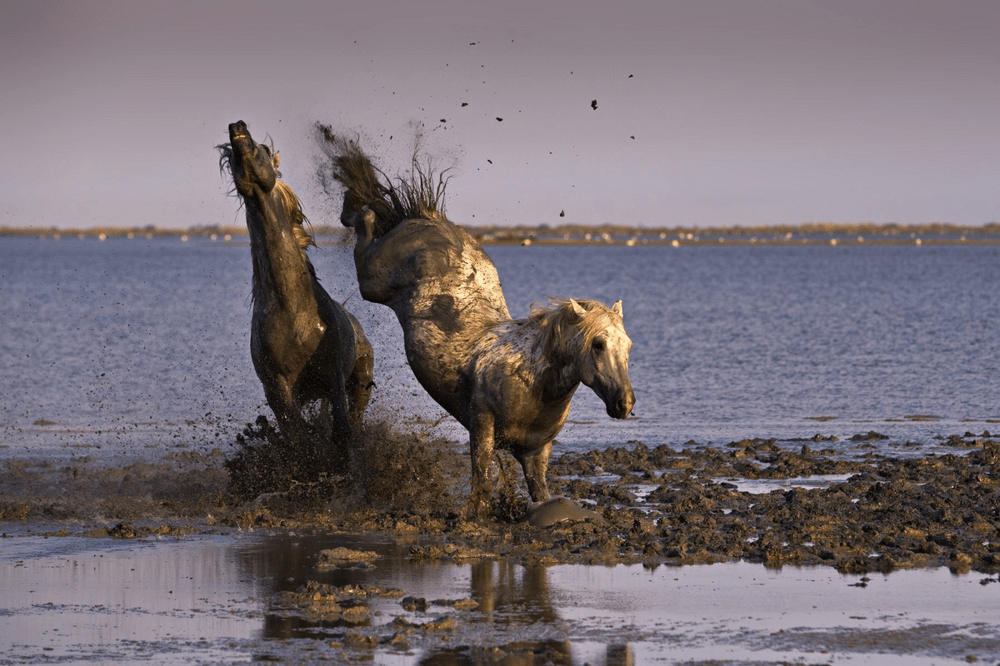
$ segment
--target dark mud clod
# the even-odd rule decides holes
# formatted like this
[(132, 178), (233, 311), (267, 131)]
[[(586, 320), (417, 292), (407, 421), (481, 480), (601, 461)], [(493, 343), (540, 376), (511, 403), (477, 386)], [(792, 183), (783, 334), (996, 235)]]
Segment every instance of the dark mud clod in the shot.
[(119, 523), (108, 530), (108, 533), (111, 537), (121, 539), (130, 539), (135, 538), (141, 534), (131, 523)]

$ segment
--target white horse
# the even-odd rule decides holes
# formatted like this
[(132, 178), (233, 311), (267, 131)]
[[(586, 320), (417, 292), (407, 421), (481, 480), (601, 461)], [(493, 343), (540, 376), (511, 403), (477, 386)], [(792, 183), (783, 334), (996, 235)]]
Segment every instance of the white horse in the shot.
[[(621, 300), (610, 308), (597, 301), (568, 299), (563, 301), (554, 300), (549, 308), (534, 307), (526, 319), (502, 321), (485, 328), (472, 346), (464, 373), (470, 384), (461, 397), (466, 402), (465, 418), (458, 418), (470, 431), (474, 479), (484, 479), (495, 446), (509, 449), (522, 465), (532, 502), (548, 500), (546, 472), (553, 439), (563, 427), (568, 416), (573, 395), (581, 383), (591, 388), (604, 401), (609, 417), (626, 419), (635, 401), (628, 374), (628, 359), (632, 344), (624, 329)], [(483, 501), (482, 494), (491, 490), (481, 484), (474, 501)]]
[(565, 424), (573, 395), (581, 383), (593, 389), (605, 404), (609, 417), (626, 419), (636, 401), (627, 370), (632, 343), (624, 329), (621, 301), (610, 308), (594, 300), (553, 300), (549, 307), (534, 307), (527, 318), (514, 320), (509, 314), (494, 264), (471, 235), (445, 218), (440, 204), (445, 182), (439, 178), (435, 187), (430, 168), (422, 170), (414, 160), (414, 177), (395, 186), (385, 180), (355, 142), (341, 140), (322, 127), (331, 148), (335, 178), (346, 188), (342, 223), (356, 230), (355, 261), (361, 294), (366, 300), (392, 307), (403, 329), (406, 357), (418, 381), (436, 401), (469, 430), (472, 462), (471, 512), (478, 517), (488, 517), (493, 489), (489, 469), (496, 447), (509, 450), (522, 465), (532, 503), (549, 499), (546, 474), (553, 439)]

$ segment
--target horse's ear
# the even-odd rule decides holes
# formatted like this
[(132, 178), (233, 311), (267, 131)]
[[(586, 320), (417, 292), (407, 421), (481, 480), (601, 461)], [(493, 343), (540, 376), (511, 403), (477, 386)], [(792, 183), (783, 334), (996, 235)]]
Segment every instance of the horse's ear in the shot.
[(569, 302), (575, 314), (582, 318), (586, 314), (586, 310), (573, 298), (569, 298)]
[(616, 313), (619, 317), (623, 317), (622, 301), (619, 300), (614, 303), (612, 307), (612, 311)]
[(279, 168), (280, 164), (280, 151), (276, 151), (273, 156), (272, 158), (272, 162), (273, 166), (275, 169)]

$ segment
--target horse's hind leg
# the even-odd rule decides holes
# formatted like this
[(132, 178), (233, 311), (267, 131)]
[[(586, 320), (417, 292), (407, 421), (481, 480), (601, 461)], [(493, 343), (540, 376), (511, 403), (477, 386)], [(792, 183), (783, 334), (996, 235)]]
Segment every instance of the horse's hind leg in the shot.
[(355, 362), (347, 378), (347, 388), (350, 405), (349, 417), (352, 425), (356, 430), (361, 427), (364, 413), (370, 401), (371, 392), (375, 385), (373, 369), (374, 361), (374, 354), (371, 346), (360, 324), (354, 316), (348, 313), (354, 335)]
[(547, 486), (546, 476), (552, 445), (551, 441), (538, 448), (524, 453), (514, 454), (522, 467), (532, 502), (539, 502), (549, 499), (549, 492)]
[(347, 388), (350, 405), (348, 417), (353, 428), (357, 431), (362, 426), (364, 413), (370, 401), (371, 392), (375, 385), (373, 378), (373, 356), (371, 352), (359, 355), (352, 372), (347, 382)]
[(348, 392), (348, 382), (341, 372), (337, 372), (336, 376), (332, 378), (333, 385), (329, 392), (331, 413), (334, 425), (334, 438), (346, 442), (350, 440), (353, 435), (353, 431), (350, 416), (351, 409)]

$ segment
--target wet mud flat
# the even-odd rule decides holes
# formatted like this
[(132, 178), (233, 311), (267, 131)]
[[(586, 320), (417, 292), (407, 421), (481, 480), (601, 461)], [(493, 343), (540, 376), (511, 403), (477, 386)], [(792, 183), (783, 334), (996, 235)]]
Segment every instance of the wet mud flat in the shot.
[(408, 459), (377, 463), (383, 477), (364, 493), (336, 478), (242, 500), (233, 497), (225, 462), (231, 451), (177, 449), (154, 461), (124, 461), (111, 468), (99, 458), (76, 454), (65, 464), (25, 459), (7, 461), (0, 486), (0, 585), (5, 591), (0, 618), (0, 638), (13, 649), (0, 663), (129, 661), (147, 657), (163, 662), (315, 661), (393, 663), (994, 663), (1000, 651), (1000, 494), (1000, 443), (987, 432), (944, 439), (947, 452), (922, 455), (917, 444), (873, 448), (877, 432), (848, 445), (751, 439), (719, 447), (628, 447), (555, 456), (549, 476), (554, 491), (591, 508), (600, 519), (541, 527), (528, 525), (515, 462), (503, 459), (498, 468), (498, 517), (475, 523), (460, 518), (469, 461), (456, 443), (426, 442)]

